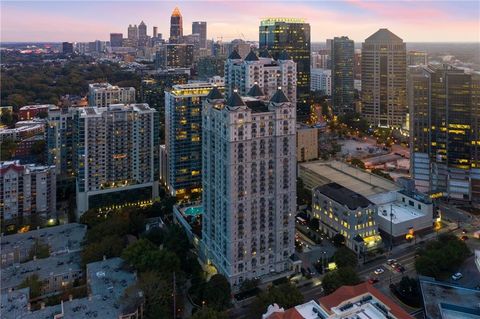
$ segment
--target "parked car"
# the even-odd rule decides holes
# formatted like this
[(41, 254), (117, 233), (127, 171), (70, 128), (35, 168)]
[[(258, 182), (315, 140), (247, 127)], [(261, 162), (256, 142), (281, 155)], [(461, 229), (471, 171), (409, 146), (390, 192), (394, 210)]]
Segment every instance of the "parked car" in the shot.
[(387, 262), (388, 265), (390, 266), (397, 262), (397, 260), (395, 259), (388, 259)]
[(377, 268), (374, 272), (376, 275), (380, 275), (380, 274), (384, 273), (385, 270), (384, 269), (380, 267), (381, 268)]
[(451, 277), (454, 281), (455, 279), (455, 281), (460, 279), (464, 277), (463, 276), (460, 272), (458, 272), (451, 276)]

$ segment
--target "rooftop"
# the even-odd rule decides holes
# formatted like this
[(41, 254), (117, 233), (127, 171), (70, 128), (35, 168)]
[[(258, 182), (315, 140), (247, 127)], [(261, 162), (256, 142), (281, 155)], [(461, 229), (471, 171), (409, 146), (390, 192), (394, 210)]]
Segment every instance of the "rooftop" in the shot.
[(386, 42), (403, 42), (403, 40), (399, 37), (387, 29), (386, 28), (382, 28), (370, 36), (366, 39), (365, 38), (365, 42), (383, 43)]
[[(410, 206), (405, 203), (398, 202), (390, 203), (378, 206), (378, 217), (385, 219), (389, 221), (391, 220), (393, 224), (398, 224), (406, 221), (413, 220), (426, 215), (422, 211), (417, 209), (414, 207)], [(390, 213), (392, 213), (392, 217), (390, 217)]]
[(2, 236), (0, 240), (1, 246), (1, 255), (19, 252), (23, 252), (28, 255), (31, 248), (37, 240), (38, 240), (50, 246), (50, 255), (56, 255), (73, 252), (80, 251), (82, 242), (85, 236), (87, 226), (76, 223), (71, 223), (62, 225), (34, 230), (24, 233)]
[(81, 261), (80, 252), (75, 252), (77, 253), (66, 254), (55, 256), (51, 256), (47, 258), (33, 260), (23, 263), (17, 264), (1, 269), (1, 283), (2, 291), (15, 287), (21, 284), (24, 279), (36, 273), (41, 281), (50, 277), (73, 272), (81, 272), (80, 260)]
[(81, 118), (82, 117), (99, 117), (105, 112), (116, 112), (131, 111), (141, 113), (153, 113), (157, 111), (153, 108), (149, 107), (149, 105), (145, 103), (135, 103), (131, 104), (112, 104), (108, 107), (87, 107), (79, 108)]
[[(339, 288), (331, 294), (319, 299), (319, 303), (322, 308), (330, 314), (340, 314), (362, 303), (369, 303), (374, 306), (376, 311), (381, 310), (383, 317), (373, 316), (371, 318), (387, 318), (385, 311), (386, 312), (390, 313), (398, 319), (413, 319), (410, 315), (392, 300), (367, 282), (362, 283), (354, 286), (343, 286)], [(369, 317), (362, 316), (361, 318), (369, 318)]]
[(54, 105), (50, 104), (43, 104), (41, 105), (28, 105), (24, 106), (19, 109), (21, 111), (32, 110), (37, 109), (41, 109), (58, 108)]
[(11, 319), (24, 318), (21, 316), (28, 313), (29, 295), (29, 288), (22, 288), (24, 289), (15, 290), (1, 294), (1, 298), (0, 300), (1, 304), (0, 317), (3, 319)]
[(350, 189), (346, 188), (339, 184), (335, 183), (330, 183), (323, 185), (316, 188), (315, 191), (320, 193), (339, 203), (344, 206), (346, 206), (351, 210), (355, 210), (359, 208), (365, 208), (373, 204), (372, 202), (363, 196), (355, 192)]
[(354, 167), (339, 161), (330, 161), (326, 162), (320, 161), (305, 163), (300, 164), (300, 172), (299, 174), (307, 187), (312, 188), (333, 182), (337, 183), (349, 189), (355, 190), (355, 192), (365, 197), (369, 198), (370, 196), (386, 192), (398, 191), (401, 188), (393, 182), (379, 176)]
[(425, 314), (427, 318), (434, 319), (453, 319), (480, 318), (480, 311), (478, 307), (480, 300), (480, 291), (478, 290), (465, 288), (457, 285), (444, 282), (436, 281), (434, 278), (419, 276), (419, 280), (423, 299)]

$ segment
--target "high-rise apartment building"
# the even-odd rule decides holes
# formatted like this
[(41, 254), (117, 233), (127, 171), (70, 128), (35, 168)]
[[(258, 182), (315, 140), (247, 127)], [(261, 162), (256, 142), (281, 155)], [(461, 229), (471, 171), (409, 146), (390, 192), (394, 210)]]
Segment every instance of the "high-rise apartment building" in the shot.
[(402, 39), (391, 32), (387, 29), (379, 29), (378, 31), (366, 39), (362, 46), (362, 112), (366, 119), (372, 124), (378, 126), (401, 127), (405, 124), (407, 111), (406, 98), (406, 46)]
[(354, 97), (354, 41), (349, 39), (348, 37), (343, 36), (341, 37), (335, 37), (331, 43), (331, 60), (332, 92), (332, 99), (334, 112), (341, 113), (352, 108)]
[(22, 165), (17, 161), (12, 161), (8, 162), (0, 162), (0, 222), (4, 225), (11, 223), (26, 222), (24, 218), (28, 218), (35, 214), (40, 217), (47, 218), (56, 214), (56, 175), (54, 166), (39, 166), (32, 164)]
[(123, 34), (121, 33), (110, 33), (110, 47), (114, 48), (115, 47), (122, 47), (123, 45)]
[(69, 42), (63, 42), (62, 45), (62, 53), (65, 54), (72, 54), (74, 51), (73, 47), (73, 43)]
[(158, 196), (158, 176), (155, 172), (156, 159), (154, 154), (158, 153), (158, 120), (155, 115), (156, 111), (145, 104), (113, 104), (108, 107), (90, 107), (77, 109), (74, 116), (74, 132), (73, 136), (74, 154), (74, 167), (77, 174), (76, 185), (77, 214), (81, 214), (90, 209), (98, 209), (108, 207), (120, 207), (124, 205), (140, 205), (150, 202)]
[[(256, 96), (242, 97), (234, 91), (227, 100), (214, 88), (204, 104), (202, 145), (203, 163), (202, 177), (203, 193), (202, 248), (206, 258), (226, 277), (232, 285), (240, 285), (244, 280), (258, 277), (266, 279), (270, 275), (277, 275), (291, 270), (291, 256), (294, 252), (294, 218), (296, 207), (296, 149), (295, 145), (296, 133), (296, 109), (281, 90), (277, 91), (270, 100)], [(260, 86), (252, 86), (252, 92), (261, 91)]]
[(462, 70), (447, 65), (438, 68), (428, 67), (419, 67), (409, 73), (409, 90), (411, 153), (411, 166), (416, 188), (420, 191), (438, 193), (449, 198), (472, 201), (480, 201), (480, 137), (479, 133), (480, 113), (480, 80), (477, 75), (467, 74)]
[(169, 42), (172, 43), (180, 43), (182, 39), (183, 35), (183, 23), (182, 16), (178, 7), (175, 7), (174, 11), (172, 13), (170, 21), (170, 35)]
[(131, 87), (122, 87), (114, 86), (108, 83), (94, 83), (89, 85), (88, 99), (89, 106), (107, 107), (111, 104), (128, 103), (135, 103), (135, 88)]
[(421, 51), (408, 51), (407, 54), (407, 64), (408, 66), (427, 65), (428, 63), (428, 56), (427, 52)]
[(48, 111), (46, 130), (47, 158), (47, 163), (55, 167), (58, 179), (64, 179), (73, 178), (74, 174), (73, 169), (73, 118), (73, 109), (63, 109), (56, 107), (52, 107)]
[(127, 37), (128, 43), (130, 47), (137, 47), (138, 45), (138, 29), (137, 25), (131, 26), (133, 25), (129, 25), (127, 32)]
[(138, 46), (143, 47), (147, 46), (148, 40), (147, 31), (147, 27), (143, 20), (141, 22), (138, 27)]
[(196, 22), (192, 22), (192, 34), (199, 34), (200, 38), (200, 48), (207, 48), (207, 22), (201, 21), (194, 21)]
[(178, 198), (182, 198), (200, 195), (202, 190), (202, 178), (201, 174), (202, 166), (202, 104), (214, 86), (208, 83), (193, 83), (191, 84), (174, 85), (171, 90), (165, 93), (165, 142), (168, 161), (168, 179), (167, 184), (170, 193)]
[(314, 68), (316, 69), (311, 69), (311, 91), (319, 91), (323, 92), (323, 94), (330, 96), (332, 95), (332, 81), (331, 70), (327, 69), (318, 69)]
[(167, 68), (189, 68), (193, 65), (194, 59), (194, 45), (190, 44), (166, 44), (165, 47), (165, 62)]
[(285, 51), (279, 55), (277, 61), (270, 57), (258, 57), (252, 49), (243, 60), (236, 51), (233, 51), (225, 62), (225, 80), (226, 96), (229, 97), (235, 89), (241, 95), (246, 95), (252, 87), (256, 84), (261, 88), (264, 95), (268, 98), (272, 97), (277, 91), (280, 86), (291, 102), (295, 103), (297, 95), (296, 92), (297, 87), (296, 74), (296, 65)]
[(303, 120), (308, 118), (309, 108), (307, 101), (310, 91), (310, 61), (311, 57), (310, 46), (310, 25), (302, 19), (288, 18), (270, 18), (261, 21), (259, 29), (259, 45), (260, 49), (267, 49), (272, 54), (273, 58), (277, 60), (282, 52), (286, 51), (291, 58), (297, 65), (297, 117)]

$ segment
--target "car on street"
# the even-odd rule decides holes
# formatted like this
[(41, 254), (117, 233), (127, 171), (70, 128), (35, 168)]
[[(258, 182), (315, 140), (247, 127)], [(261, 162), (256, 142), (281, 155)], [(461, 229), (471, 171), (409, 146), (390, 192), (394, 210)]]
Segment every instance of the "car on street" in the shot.
[(463, 276), (460, 272), (458, 272), (451, 276), (452, 279), (456, 281), (464, 277)]
[(392, 264), (392, 268), (397, 272), (403, 272), (405, 271), (405, 267), (399, 263), (397, 262), (396, 262)]
[(387, 262), (388, 265), (390, 266), (397, 262), (397, 260), (395, 259), (388, 259)]
[(385, 270), (384, 269), (380, 267), (381, 268), (377, 268), (374, 272), (374, 274), (379, 275), (383, 273), (384, 273)]

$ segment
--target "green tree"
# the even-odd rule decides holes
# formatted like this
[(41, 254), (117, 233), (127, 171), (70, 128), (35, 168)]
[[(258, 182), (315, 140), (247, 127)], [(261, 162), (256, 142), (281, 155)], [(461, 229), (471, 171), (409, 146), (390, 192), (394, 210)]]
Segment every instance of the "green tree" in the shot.
[(384, 172), (379, 169), (374, 169), (373, 168), (372, 173), (382, 177), (389, 180), (393, 181), (393, 179), (390, 175), (390, 174)]
[(50, 255), (50, 250), (48, 245), (42, 241), (38, 240), (36, 240), (34, 244), (30, 249), (29, 254), (29, 259), (33, 259), (34, 256), (39, 259), (48, 258)]
[(344, 245), (346, 241), (345, 236), (339, 233), (338, 233), (334, 235), (332, 239), (333, 244), (337, 247), (340, 247)]
[(308, 223), (309, 228), (310, 228), (316, 231), (319, 230), (319, 219), (317, 218), (311, 218), (309, 222)]
[(285, 283), (277, 286), (272, 286), (265, 291), (257, 295), (250, 308), (250, 318), (260, 318), (266, 311), (269, 305), (276, 303), (281, 307), (287, 309), (295, 306), (299, 304), (303, 303), (304, 299), (302, 295), (296, 286), (289, 283)]
[(38, 162), (44, 162), (45, 160), (46, 146), (46, 142), (43, 140), (38, 140), (33, 143), (30, 149), (30, 153), (35, 156)]
[(124, 243), (123, 239), (119, 236), (115, 235), (108, 235), (96, 242), (91, 243), (85, 246), (81, 254), (82, 256), (82, 263), (85, 265), (89, 263), (102, 260), (104, 256), (110, 258), (120, 256), (124, 247)]
[(323, 278), (322, 282), (322, 286), (326, 294), (330, 294), (340, 287), (346, 285), (355, 285), (361, 282), (358, 275), (352, 267), (344, 267), (327, 273)]
[(207, 305), (212, 308), (218, 311), (222, 311), (227, 309), (230, 307), (231, 297), (231, 289), (230, 285), (228, 281), (222, 274), (217, 274), (212, 276), (210, 280), (206, 283), (204, 293), (204, 297)]
[(354, 268), (358, 265), (358, 260), (357, 256), (353, 251), (346, 247), (339, 247), (333, 256), (334, 261), (339, 268), (346, 267), (350, 267)]
[(141, 272), (157, 270), (161, 273), (172, 273), (180, 270), (180, 262), (174, 253), (164, 249), (160, 249), (147, 239), (141, 239), (126, 247), (122, 253), (122, 258), (123, 258)]
[(366, 169), (365, 164), (360, 159), (354, 158), (351, 161), (351, 165), (354, 166), (355, 166), (362, 169)]
[(12, 127), (15, 123), (16, 122), (18, 117), (13, 113), (9, 110), (7, 109), (3, 111), (0, 119), (1, 123), (2, 124), (8, 127)]
[[(145, 318), (153, 319), (160, 318), (173, 318), (172, 314), (173, 304), (172, 293), (173, 295), (173, 283), (169, 278), (167, 279), (158, 272), (154, 271), (148, 271), (140, 274), (138, 282), (138, 288), (145, 294)], [(176, 306), (180, 306), (178, 302)]]
[(260, 281), (259, 279), (247, 279), (243, 281), (240, 287), (240, 291), (243, 292), (250, 291), (255, 289), (258, 288)]
[(228, 315), (224, 312), (220, 312), (209, 307), (205, 307), (194, 313), (191, 317), (191, 319), (228, 319)]
[(0, 145), (0, 160), (5, 161), (11, 160), (14, 157), (17, 146), (16, 142), (12, 140), (8, 139), (3, 141), (2, 141)]
[(42, 287), (43, 289), (42, 283), (39, 279), (38, 275), (36, 274), (32, 274), (24, 279), (18, 287), (19, 289), (24, 288), (30, 288), (30, 298), (33, 299), (37, 298), (37, 297), (41, 296), (42, 292)]

